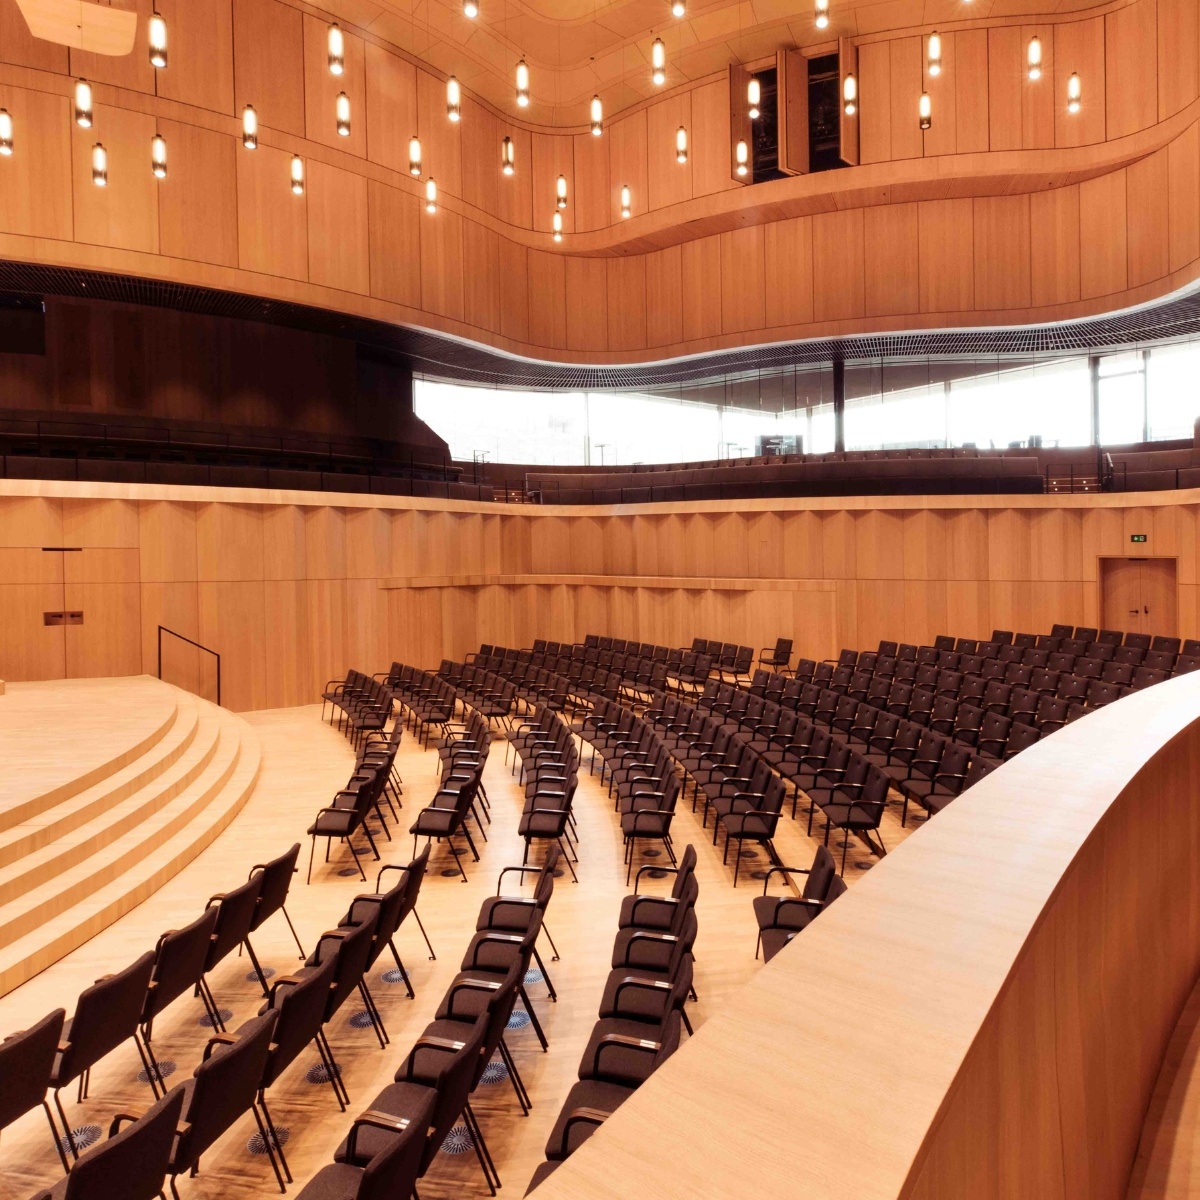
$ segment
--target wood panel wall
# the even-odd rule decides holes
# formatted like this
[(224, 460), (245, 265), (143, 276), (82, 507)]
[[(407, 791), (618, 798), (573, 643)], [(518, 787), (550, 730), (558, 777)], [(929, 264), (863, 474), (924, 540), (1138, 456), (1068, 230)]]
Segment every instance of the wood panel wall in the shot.
[[(698, 635), (763, 646), (792, 635), (799, 653), (818, 658), (887, 638), (927, 643), (939, 633), (981, 637), (994, 627), (1045, 632), (1054, 622), (1099, 623), (1098, 558), (1131, 554), (1130, 533), (1147, 534), (1136, 554), (1178, 559), (1180, 636), (1200, 637), (1200, 492), (1140, 497), (953, 498), (751, 502), (609, 508), (545, 509), (229, 490), (5, 481), (0, 493), (0, 678), (23, 679), (154, 672), (159, 623), (222, 653), (226, 704), (239, 710), (313, 702), (327, 680), (354, 666), (377, 671), (396, 658), (429, 666), (487, 643), (528, 646), (536, 636), (573, 642), (592, 632), (682, 646)], [(83, 627), (44, 628), (41, 613), (66, 607), (86, 610)], [(42, 546), (83, 546), (79, 554), (46, 553)]]
[[(860, 38), (862, 168), (744, 188), (733, 185), (727, 167), (729, 110), (724, 75), (690, 84), (610, 117), (603, 134), (531, 129), (467, 95), (459, 126), (445, 120), (442, 76), (348, 24), (346, 74), (336, 82), (324, 68), (324, 22), (286, 0), (198, 0), (172, 8), (171, 66), (154, 73), (138, 49), (127, 61), (49, 54), (28, 39), (8, 38), (0, 49), (0, 102), (16, 119), (17, 153), (0, 163), (0, 255), (156, 275), (414, 323), (529, 355), (572, 361), (632, 361), (829, 332), (1060, 319), (1104, 311), (1174, 290), (1200, 273), (1200, 38), (1193, 0), (1118, 0), (1035, 24), (999, 16), (968, 21), (944, 35), (944, 73), (932, 82), (934, 126), (922, 135), (915, 116), (923, 78), (921, 29)], [(407, 167), (407, 140), (416, 130), (443, 200), (437, 214), (426, 215)], [(97, 121), (89, 131), (71, 123), (69, 95), (78, 72), (96, 81)], [(157, 128), (168, 139), (170, 175), (159, 183), (148, 170), (149, 139)], [(549, 239), (555, 180), (569, 180), (564, 242)], [(1035, 31), (1044, 43), (1046, 70), (1038, 83), (1024, 79), (1024, 47)], [(262, 127), (259, 150), (241, 148), (237, 113), (253, 102)], [(110, 150), (109, 188), (91, 186), (88, 154), (97, 139)], [(333, 129), (333, 96), (344, 87), (352, 103), (352, 136), (340, 139)], [(293, 152), (307, 160), (307, 189), (299, 198), (289, 190), (288, 161)], [(1066, 79), (1075, 70), (1085, 82), (1083, 112), (1065, 113)], [(507, 132), (516, 143), (517, 175), (499, 174), (499, 142)], [(685, 167), (669, 151), (677, 124), (688, 125), (691, 151)], [(633, 189), (633, 219), (619, 218), (619, 191)]]

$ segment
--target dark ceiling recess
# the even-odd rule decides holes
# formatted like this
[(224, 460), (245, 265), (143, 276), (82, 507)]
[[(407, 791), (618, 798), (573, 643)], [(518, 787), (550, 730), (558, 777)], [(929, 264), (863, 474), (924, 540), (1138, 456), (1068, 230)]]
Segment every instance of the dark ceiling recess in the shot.
[(944, 356), (987, 357), (1045, 355), (1124, 347), (1200, 334), (1200, 291), (1137, 309), (1079, 322), (1039, 326), (867, 335), (783, 343), (648, 364), (627, 366), (554, 364), (517, 358), (437, 334), (287, 302), (151, 279), (0, 261), (0, 290), (25, 294), (26, 305), (35, 305), (40, 294), (83, 297), (265, 322), (347, 338), (403, 357), (414, 372), (435, 378), (490, 387), (533, 389), (652, 389), (674, 384), (712, 380), (745, 372), (770, 371), (829, 362), (919, 359)]

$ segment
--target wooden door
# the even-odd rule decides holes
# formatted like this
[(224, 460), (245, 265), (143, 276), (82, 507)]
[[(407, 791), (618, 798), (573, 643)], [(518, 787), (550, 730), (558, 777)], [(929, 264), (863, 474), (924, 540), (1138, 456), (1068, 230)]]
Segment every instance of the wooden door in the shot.
[(1177, 625), (1177, 561), (1172, 558), (1101, 559), (1102, 623), (1103, 628), (1174, 637)]

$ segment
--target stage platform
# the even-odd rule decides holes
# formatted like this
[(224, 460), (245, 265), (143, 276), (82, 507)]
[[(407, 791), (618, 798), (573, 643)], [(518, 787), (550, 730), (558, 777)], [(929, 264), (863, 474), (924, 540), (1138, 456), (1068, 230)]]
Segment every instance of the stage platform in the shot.
[(0, 781), (0, 997), (88, 940), (151, 895), (203, 850), (239, 811), (254, 787), (260, 763), (257, 739), (242, 718), (148, 675), (116, 679), (86, 679), (10, 684), (0, 700), (0, 761), (6, 765)]

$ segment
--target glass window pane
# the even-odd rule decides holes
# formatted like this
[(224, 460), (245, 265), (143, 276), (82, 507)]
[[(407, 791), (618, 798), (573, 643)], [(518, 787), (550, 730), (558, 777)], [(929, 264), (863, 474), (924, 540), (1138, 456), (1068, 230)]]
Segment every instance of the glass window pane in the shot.
[(1080, 446), (1089, 444), (1091, 416), (1090, 375), (1086, 358), (1042, 362), (1005, 370), (998, 366), (995, 372), (951, 381), (948, 425), (950, 444), (995, 448), (1030, 444), (1030, 439), (1039, 439), (1044, 446)]
[(1149, 402), (1149, 433), (1151, 440), (1193, 439), (1196, 419), (1200, 416), (1200, 343), (1189, 343), (1178, 346), (1156, 348), (1150, 354), (1148, 380)]

